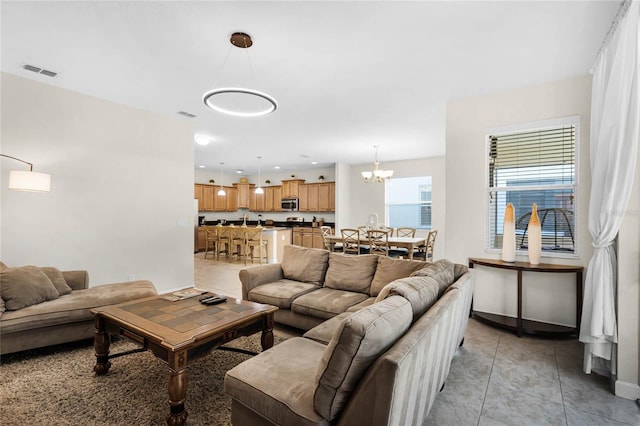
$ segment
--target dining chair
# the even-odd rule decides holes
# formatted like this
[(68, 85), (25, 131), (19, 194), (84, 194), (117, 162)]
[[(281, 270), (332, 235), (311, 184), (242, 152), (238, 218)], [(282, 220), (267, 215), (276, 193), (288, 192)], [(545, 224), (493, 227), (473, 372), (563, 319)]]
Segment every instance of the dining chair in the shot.
[(327, 236), (332, 234), (330, 226), (321, 226), (320, 228), (323, 240), (324, 248), (329, 251), (332, 251), (332, 244), (327, 240)]
[(367, 230), (367, 239), (369, 246), (369, 253), (387, 256), (389, 253), (389, 231), (387, 230), (378, 229), (376, 230)]
[(206, 259), (208, 253), (211, 252), (214, 257), (217, 253), (217, 232), (216, 227), (206, 226), (205, 229), (205, 249), (204, 258)]
[(407, 227), (400, 227), (396, 229), (396, 233), (397, 237), (411, 237), (411, 238), (415, 237), (416, 230), (415, 228)]
[(360, 253), (360, 234), (358, 229), (344, 228), (341, 229), (342, 243), (342, 249), (343, 253), (349, 253), (359, 255)]
[[(258, 251), (257, 259), (258, 258), (261, 265), (264, 258), (266, 263), (268, 263), (268, 254), (267, 241), (263, 239), (262, 228), (247, 228), (244, 233), (245, 237), (244, 256), (243, 255), (245, 266), (249, 258), (252, 264), (256, 258), (254, 251), (257, 247)], [(263, 247), (264, 249), (264, 257), (263, 254)]]
[(437, 235), (438, 231), (436, 230), (431, 230), (428, 235), (425, 244), (418, 247), (418, 251), (414, 257), (423, 258), (425, 262), (433, 261), (434, 248)]

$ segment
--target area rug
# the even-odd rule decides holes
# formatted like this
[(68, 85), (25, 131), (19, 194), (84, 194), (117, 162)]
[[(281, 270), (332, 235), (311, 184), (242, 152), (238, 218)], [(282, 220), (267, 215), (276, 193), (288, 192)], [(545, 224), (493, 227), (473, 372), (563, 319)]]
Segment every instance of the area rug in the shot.
[[(95, 355), (90, 341), (77, 344), (59, 345), (49, 348), (6, 355), (2, 357), (0, 368), (0, 423), (4, 425), (165, 425), (169, 410), (167, 389), (168, 373), (166, 365), (148, 352), (142, 352), (111, 359), (112, 365), (107, 376), (95, 376), (92, 370), (95, 363)], [(229, 425), (231, 399), (224, 394), (223, 381), (225, 372), (251, 357), (242, 353), (217, 350), (190, 365), (187, 375), (187, 394), (186, 407), (188, 412), (187, 425)], [(252, 336), (239, 338), (225, 346), (260, 352), (260, 333)], [(125, 340), (118, 340), (111, 343), (110, 354), (133, 350), (139, 346)], [(285, 340), (276, 335), (275, 344)]]

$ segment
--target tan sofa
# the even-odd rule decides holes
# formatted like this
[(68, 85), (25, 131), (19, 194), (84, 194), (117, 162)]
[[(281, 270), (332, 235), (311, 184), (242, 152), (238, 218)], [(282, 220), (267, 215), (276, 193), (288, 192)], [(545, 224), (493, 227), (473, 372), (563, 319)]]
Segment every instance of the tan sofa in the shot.
[[(463, 340), (473, 293), (473, 274), (463, 265), (455, 265), (446, 260), (433, 263), (423, 263), (424, 268), (388, 283), (379, 290), (373, 302), (357, 310), (345, 310), (306, 332), (303, 337), (291, 338), (228, 371), (225, 377), (225, 392), (232, 397), (232, 424), (237, 425), (351, 425), (356, 424), (379, 425), (423, 425), (438, 392), (444, 385), (454, 353)], [(380, 258), (378, 268), (400, 267)], [(307, 314), (293, 311), (283, 317), (288, 320), (293, 315), (302, 318)], [(257, 286), (248, 290), (249, 298), (253, 292)], [(335, 257), (332, 252), (329, 262)]]
[(89, 288), (89, 277), (87, 271), (60, 271), (55, 268), (40, 268), (33, 266), (8, 268), (0, 261), (0, 355), (19, 351), (90, 338), (94, 336), (94, 316), (89, 312), (92, 308), (120, 303), (157, 294), (152, 283), (144, 280), (95, 286)]

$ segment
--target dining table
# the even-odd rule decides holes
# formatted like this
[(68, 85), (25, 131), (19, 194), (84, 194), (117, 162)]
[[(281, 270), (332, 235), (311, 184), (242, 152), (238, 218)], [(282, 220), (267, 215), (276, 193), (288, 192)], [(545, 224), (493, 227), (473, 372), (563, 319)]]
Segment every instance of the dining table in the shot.
[[(408, 253), (407, 255), (409, 260), (413, 260), (413, 256), (414, 250), (421, 246), (426, 245), (427, 237), (388, 237), (388, 243), (389, 247), (407, 248)], [(334, 251), (335, 243), (342, 243), (342, 237), (339, 235), (328, 235), (324, 237), (330, 246), (331, 251)], [(367, 238), (359, 240), (361, 244), (366, 245), (367, 243)]]

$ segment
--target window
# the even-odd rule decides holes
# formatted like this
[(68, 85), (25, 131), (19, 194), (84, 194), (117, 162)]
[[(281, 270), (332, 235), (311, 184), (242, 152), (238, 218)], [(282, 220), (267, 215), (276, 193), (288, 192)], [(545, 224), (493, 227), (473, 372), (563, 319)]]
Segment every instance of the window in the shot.
[(388, 226), (393, 228), (400, 227), (411, 227), (419, 229), (431, 229), (432, 203), (432, 193), (431, 176), (424, 176), (422, 177), (396, 178), (389, 179), (386, 184), (386, 207), (388, 222)]
[(501, 249), (505, 206), (509, 203), (514, 204), (516, 224), (516, 250), (526, 250), (528, 245), (527, 229), (533, 203), (537, 204), (538, 215), (542, 225), (542, 245), (543, 253), (562, 253), (575, 254), (576, 250), (575, 219), (576, 173), (576, 142), (579, 117), (573, 117), (544, 123), (533, 128), (504, 132), (493, 132), (487, 136), (488, 146), (488, 235), (487, 248), (492, 249)]

